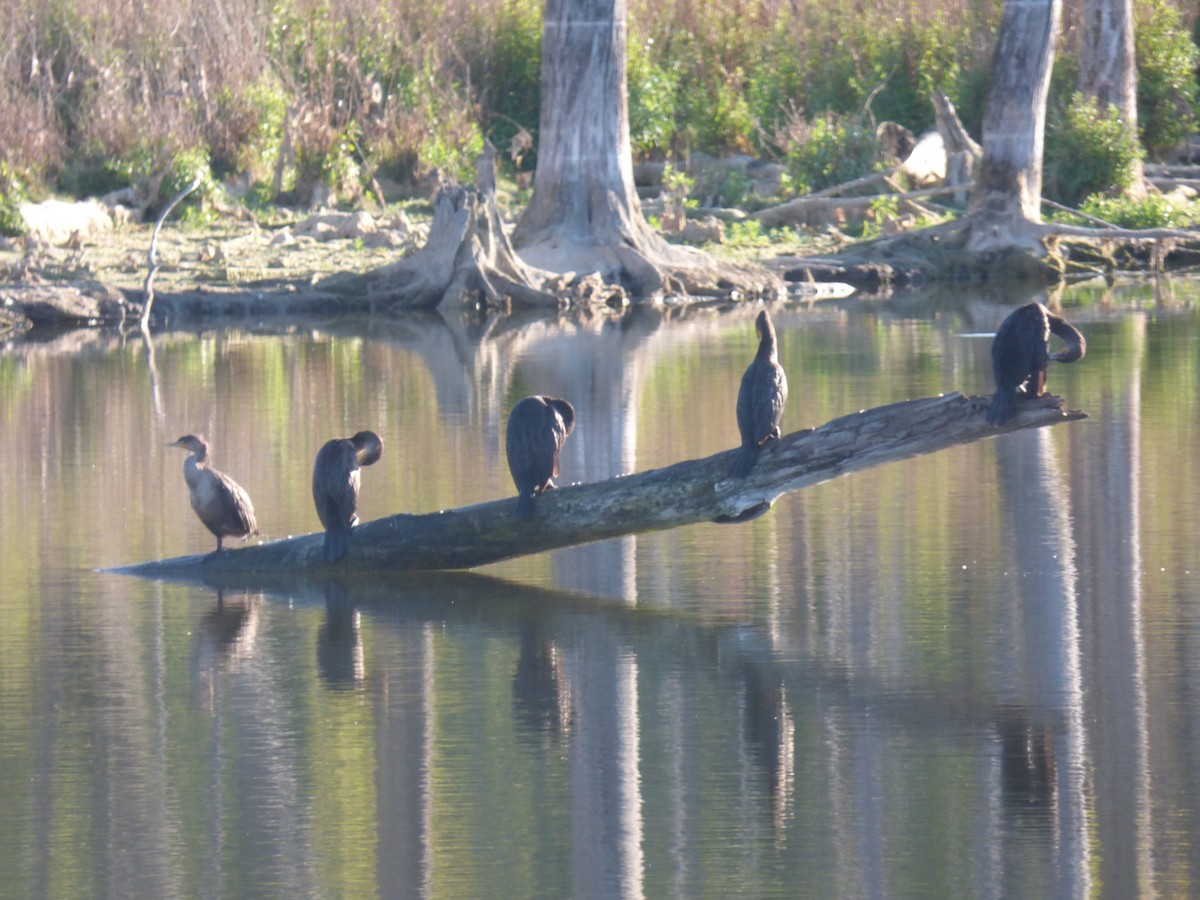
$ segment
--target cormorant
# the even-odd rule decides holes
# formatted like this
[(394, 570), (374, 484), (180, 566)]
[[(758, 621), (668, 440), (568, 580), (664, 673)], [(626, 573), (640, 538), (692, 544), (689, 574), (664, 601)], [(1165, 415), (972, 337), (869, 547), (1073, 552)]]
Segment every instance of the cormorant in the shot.
[[(1049, 360), (1066, 363), (1077, 361), (1085, 355), (1086, 341), (1079, 331), (1041, 304), (1034, 302), (1017, 309), (1006, 318), (996, 332), (991, 351), (996, 390), (986, 415), (987, 423), (1002, 426), (1016, 415), (1019, 396), (1040, 397), (1044, 392)], [(1066, 342), (1066, 349), (1052, 355), (1049, 351), (1049, 337), (1052, 332)]]
[(362, 431), (349, 438), (329, 440), (319, 451), (315, 460), (312, 479), (312, 492), (318, 515), (325, 529), (324, 559), (331, 562), (339, 559), (347, 552), (352, 528), (358, 524), (357, 504), (361, 478), (360, 467), (371, 465), (379, 460), (383, 451), (383, 441), (372, 431)]
[(532, 515), (534, 499), (537, 495), (554, 486), (552, 479), (559, 475), (559, 451), (574, 427), (575, 415), (572, 405), (565, 400), (543, 396), (530, 396), (522, 399), (514, 406), (508, 418), (506, 436), (506, 453), (511, 474), (518, 491), (518, 498), (515, 514), (518, 518)]
[(225, 474), (207, 465), (208, 446), (203, 437), (189, 434), (168, 445), (190, 451), (191, 455), (185, 460), (183, 468), (192, 508), (203, 523), (217, 539), (217, 547), (205, 560), (215, 557), (223, 548), (222, 542), (224, 536), (247, 538), (258, 533), (252, 502), (245, 490)]
[(745, 477), (752, 470), (762, 446), (768, 441), (781, 437), (780, 420), (787, 398), (787, 378), (778, 360), (774, 327), (768, 312), (764, 310), (758, 314), (755, 325), (760, 342), (756, 356), (743, 375), (737, 399), (737, 418), (742, 444), (731, 464), (728, 473), (729, 477)]

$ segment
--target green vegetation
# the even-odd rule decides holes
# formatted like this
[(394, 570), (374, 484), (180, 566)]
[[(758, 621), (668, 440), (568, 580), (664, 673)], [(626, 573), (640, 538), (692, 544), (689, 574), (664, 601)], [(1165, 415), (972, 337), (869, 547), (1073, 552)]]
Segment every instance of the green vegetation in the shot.
[[(188, 215), (202, 216), (217, 181), (238, 180), (251, 207), (270, 201), (308, 202), (322, 187), (350, 204), (379, 181), (415, 184), (432, 169), (469, 180), (474, 158), (486, 138), (496, 144), (511, 174), (534, 168), (539, 110), (542, 9), (540, 0), (450, 0), (437, 4), (359, 0), (238, 0), (215, 7), (200, 0), (166, 0), (131, 16), (118, 0), (11, 1), (0, 6), (0, 26), (10, 38), (10, 52), (0, 60), (0, 227), (20, 190), (35, 196), (54, 190), (83, 196), (132, 185), (147, 193), (151, 205), (168, 200), (175, 185), (201, 171), (207, 183), (190, 201)], [(662, 159), (703, 151), (716, 156), (737, 152), (773, 157), (788, 166), (790, 189), (802, 192), (869, 172), (881, 164), (874, 133), (878, 121), (893, 120), (917, 133), (933, 125), (930, 92), (945, 90), (970, 131), (978, 134), (1001, 0), (942, 0), (920, 5), (890, 0), (864, 7), (761, 0), (715, 6), (688, 0), (632, 0), (628, 22), (628, 79), (631, 139), (637, 155)], [(1195, 125), (1199, 52), (1191, 33), (1197, 13), (1181, 0), (1137, 0), (1140, 139), (1152, 156), (1170, 149)], [(1068, 160), (1049, 181), (1065, 203), (1120, 188), (1132, 155), (1128, 142), (1073, 102), (1074, 32), (1066, 31), (1052, 97), (1047, 159)], [(733, 203), (747, 198), (748, 184), (696, 185), (697, 190)]]
[(1200, 204), (1194, 201), (1178, 203), (1160, 195), (1152, 195), (1140, 200), (1132, 200), (1121, 197), (1107, 197), (1093, 195), (1082, 204), (1081, 211), (1120, 227), (1140, 229), (1151, 228), (1179, 228), (1194, 227), (1200, 223)]
[(8, 164), (0, 160), (0, 236), (17, 237), (24, 231), (24, 224), (18, 210), (20, 204), (28, 198), (21, 177), (15, 173)]
[(1137, 173), (1137, 164), (1144, 153), (1131, 127), (1121, 120), (1116, 109), (1112, 107), (1102, 114), (1093, 99), (1074, 94), (1063, 116), (1048, 116), (1044, 172), (1044, 192), (1047, 197), (1074, 207), (1090, 195), (1109, 191), (1120, 192), (1132, 185)]

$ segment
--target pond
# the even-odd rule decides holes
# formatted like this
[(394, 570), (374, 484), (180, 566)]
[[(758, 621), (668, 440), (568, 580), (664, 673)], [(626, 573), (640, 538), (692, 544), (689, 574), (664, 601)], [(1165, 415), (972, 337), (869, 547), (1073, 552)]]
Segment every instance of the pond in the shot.
[[(522, 558), (470, 572), (282, 579), (227, 587), (126, 577), (103, 569), (210, 550), (215, 542), (189, 509), (180, 450), (164, 446), (189, 431), (208, 435), (212, 461), (250, 491), (266, 539), (318, 530), (309, 487), (313, 457), (324, 440), (370, 427), (385, 439), (384, 459), (363, 473), (362, 518), (446, 508), (514, 495), (502, 448), (507, 409), (529, 392), (570, 398), (578, 423), (563, 452), (561, 482), (594, 481), (735, 447), (737, 383), (755, 348), (752, 308), (643, 311), (624, 319), (497, 320), (432, 316), (300, 326), (173, 327), (144, 342), (99, 331), (33, 336), (0, 349), (0, 894), (19, 897), (970, 897), (1185, 896), (1200, 876), (1200, 284), (1177, 283), (1067, 292), (1062, 308), (1089, 340), (1084, 361), (1050, 369), (1049, 388), (1090, 419), (991, 439), (862, 472), (782, 497), (768, 514), (746, 525), (700, 525)], [(788, 305), (773, 313), (791, 389), (784, 430), (813, 426), (851, 411), (946, 391), (990, 392), (989, 335), (1021, 298), (969, 291)]]

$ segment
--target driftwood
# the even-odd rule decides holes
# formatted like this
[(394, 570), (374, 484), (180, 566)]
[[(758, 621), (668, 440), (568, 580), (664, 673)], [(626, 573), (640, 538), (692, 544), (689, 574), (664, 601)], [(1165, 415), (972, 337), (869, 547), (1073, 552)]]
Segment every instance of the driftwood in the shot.
[[(836, 419), (820, 427), (792, 433), (765, 448), (749, 477), (737, 481), (725, 476), (735, 450), (607, 481), (563, 487), (539, 497), (533, 518), (518, 520), (513, 515), (515, 497), (423, 515), (400, 514), (366, 523), (355, 528), (348, 555), (336, 567), (342, 571), (412, 571), (469, 568), (516, 557), (604, 539), (710, 521), (742, 523), (766, 512), (780, 495), (857, 471), (1015, 430), (1044, 426), (1087, 417), (1083, 412), (1063, 409), (1060, 398), (1049, 396), (1023, 403), (1016, 418), (1000, 429), (987, 425), (984, 415), (989, 399), (955, 393), (870, 409)], [(202, 555), (168, 559), (112, 570), (117, 573), (151, 577), (230, 573), (290, 573), (328, 569), (321, 552), (322, 535), (310, 534), (228, 551), (205, 563)]]

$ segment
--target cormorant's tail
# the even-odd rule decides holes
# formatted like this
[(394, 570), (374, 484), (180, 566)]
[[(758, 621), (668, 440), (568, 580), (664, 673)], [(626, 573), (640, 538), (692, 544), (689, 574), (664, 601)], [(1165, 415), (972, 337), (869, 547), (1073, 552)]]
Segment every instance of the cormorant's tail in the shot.
[(998, 388), (995, 392), (986, 414), (986, 419), (989, 424), (998, 426), (1006, 423), (1016, 415), (1018, 395), (1015, 389)]
[(758, 458), (760, 446), (753, 444), (751, 445), (744, 445), (739, 449), (732, 462), (728, 471), (728, 477), (735, 478), (744, 478), (750, 473)]
[(328, 562), (333, 562), (342, 558), (348, 550), (350, 539), (350, 528), (343, 529), (329, 529), (325, 531), (323, 550), (324, 559)]
[(517, 502), (514, 515), (519, 518), (527, 518), (533, 515), (534, 509), (535, 492), (529, 491), (518, 495)]
[(1067, 345), (1066, 349), (1054, 354), (1051, 358), (1058, 362), (1068, 363), (1076, 361), (1082, 358), (1086, 351), (1086, 340), (1080, 332), (1060, 317), (1049, 313), (1048, 319), (1050, 331), (1063, 340)]

